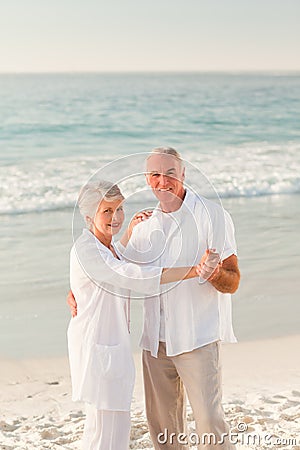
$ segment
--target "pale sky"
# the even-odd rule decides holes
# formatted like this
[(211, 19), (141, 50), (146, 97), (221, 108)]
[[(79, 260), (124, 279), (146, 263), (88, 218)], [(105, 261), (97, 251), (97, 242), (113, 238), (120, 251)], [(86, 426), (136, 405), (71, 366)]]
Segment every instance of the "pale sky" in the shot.
[(0, 72), (123, 71), (226, 71), (269, 70), (282, 71), (300, 70), (300, 0), (29, 0), (0, 0)]

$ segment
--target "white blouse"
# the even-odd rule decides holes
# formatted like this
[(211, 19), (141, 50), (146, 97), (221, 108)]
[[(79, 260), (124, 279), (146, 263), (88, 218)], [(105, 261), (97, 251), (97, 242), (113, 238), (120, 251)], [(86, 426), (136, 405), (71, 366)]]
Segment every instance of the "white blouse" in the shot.
[(98, 409), (126, 411), (130, 410), (135, 374), (134, 364), (130, 346), (128, 317), (130, 289), (150, 295), (158, 292), (162, 269), (157, 267), (143, 267), (120, 260), (114, 257), (111, 251), (106, 247), (86, 228), (71, 249), (70, 262), (70, 284), (77, 303), (77, 316), (71, 319), (68, 329), (68, 346), (72, 385), (72, 397), (74, 401), (83, 401), (93, 404)]

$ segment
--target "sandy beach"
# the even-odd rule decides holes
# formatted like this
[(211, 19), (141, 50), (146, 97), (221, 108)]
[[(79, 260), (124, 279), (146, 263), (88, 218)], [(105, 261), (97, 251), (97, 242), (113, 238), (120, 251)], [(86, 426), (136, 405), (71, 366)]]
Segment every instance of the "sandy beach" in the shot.
[[(300, 450), (300, 371), (298, 354), (300, 345), (300, 335), (267, 340), (254, 341), (222, 346), (224, 407), (227, 419), (230, 426), (233, 440), (239, 440), (238, 449), (260, 449), (279, 448)], [(0, 442), (2, 450), (20, 449), (24, 450), (39, 449), (79, 449), (84, 420), (84, 404), (72, 403), (68, 362), (66, 358), (52, 358), (31, 360), (1, 360), (0, 389), (1, 414), (0, 427)], [(152, 449), (143, 407), (143, 394), (140, 361), (140, 355), (136, 354), (137, 379), (132, 408), (132, 420), (131, 449)], [(192, 448), (194, 427), (193, 416), (188, 407), (189, 434), (187, 438)]]

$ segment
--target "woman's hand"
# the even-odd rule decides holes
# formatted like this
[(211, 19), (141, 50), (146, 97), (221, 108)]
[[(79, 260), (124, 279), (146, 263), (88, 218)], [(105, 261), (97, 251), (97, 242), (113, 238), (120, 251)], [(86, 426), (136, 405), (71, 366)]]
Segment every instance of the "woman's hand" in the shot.
[(220, 259), (220, 255), (216, 252), (216, 249), (207, 249), (205, 253), (202, 257), (200, 262), (196, 267), (196, 271), (199, 276), (200, 277), (205, 280), (212, 281), (219, 273), (222, 266), (222, 263)]
[(130, 222), (127, 229), (127, 232), (129, 236), (128, 239), (130, 239), (132, 232), (133, 228), (139, 223), (148, 219), (152, 216), (153, 211), (151, 210), (144, 210), (146, 211), (141, 211), (136, 213)]
[(72, 316), (73, 317), (75, 317), (77, 314), (77, 304), (73, 294), (71, 290), (68, 292), (67, 299), (67, 303), (70, 308)]
[(139, 223), (143, 221), (148, 220), (152, 215), (153, 211), (151, 210), (143, 210), (145, 211), (140, 211), (135, 214), (131, 220), (127, 228), (127, 229), (120, 240), (121, 244), (125, 247), (127, 245), (132, 233), (133, 228)]

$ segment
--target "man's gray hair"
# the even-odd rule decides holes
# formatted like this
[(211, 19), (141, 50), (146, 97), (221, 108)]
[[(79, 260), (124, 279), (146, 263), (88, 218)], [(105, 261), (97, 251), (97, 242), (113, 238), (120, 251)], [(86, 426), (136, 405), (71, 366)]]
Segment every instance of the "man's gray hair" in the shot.
[(81, 188), (78, 199), (78, 204), (80, 212), (84, 219), (88, 225), (87, 217), (93, 219), (97, 212), (99, 206), (102, 200), (111, 201), (124, 198), (118, 186), (117, 185), (107, 181), (102, 180), (100, 181), (90, 182), (86, 184)]
[(181, 168), (184, 168), (184, 164), (180, 154), (176, 149), (171, 147), (166, 146), (164, 147), (157, 147), (153, 149), (147, 159), (148, 160), (152, 155), (153, 154), (163, 154), (170, 155), (176, 158), (180, 163)]

